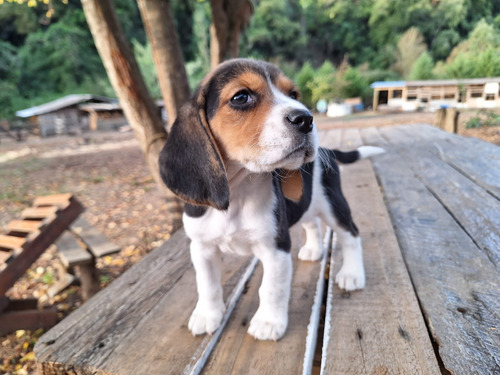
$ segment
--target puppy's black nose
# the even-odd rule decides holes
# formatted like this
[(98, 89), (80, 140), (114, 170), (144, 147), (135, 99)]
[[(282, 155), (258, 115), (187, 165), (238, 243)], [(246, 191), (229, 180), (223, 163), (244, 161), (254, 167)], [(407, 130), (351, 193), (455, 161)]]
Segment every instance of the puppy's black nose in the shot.
[(292, 110), (286, 117), (286, 121), (291, 125), (297, 127), (299, 131), (305, 134), (309, 133), (313, 128), (313, 116), (309, 111), (305, 110)]

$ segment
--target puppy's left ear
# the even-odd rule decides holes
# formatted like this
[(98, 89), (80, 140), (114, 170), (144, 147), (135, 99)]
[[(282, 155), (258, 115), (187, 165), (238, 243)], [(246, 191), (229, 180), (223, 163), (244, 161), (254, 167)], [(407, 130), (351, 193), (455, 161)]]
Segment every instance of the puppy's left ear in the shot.
[(203, 97), (199, 95), (182, 106), (169, 134), (165, 145), (160, 154), (160, 174), (167, 187), (184, 200), (191, 204), (201, 206), (211, 206), (220, 210), (226, 210), (229, 205), (229, 187), (223, 162), (206, 120)]
[(303, 189), (302, 176), (300, 170), (280, 170), (280, 178), (282, 191), (285, 197), (295, 202), (299, 202), (302, 197), (303, 193)]

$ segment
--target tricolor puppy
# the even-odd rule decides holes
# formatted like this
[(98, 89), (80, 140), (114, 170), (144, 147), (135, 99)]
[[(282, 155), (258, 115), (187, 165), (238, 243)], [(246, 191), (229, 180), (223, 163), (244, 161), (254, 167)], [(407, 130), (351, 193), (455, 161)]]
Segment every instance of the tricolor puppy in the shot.
[(316, 261), (322, 257), (320, 219), (336, 231), (343, 250), (343, 265), (336, 277), (336, 283), (348, 291), (364, 288), (365, 280), (361, 243), (347, 203), (341, 191), (339, 171), (336, 160), (351, 162), (382, 149), (366, 147), (347, 153), (318, 148), (318, 139), (312, 115), (301, 102), (296, 86), (275, 67), (268, 63), (245, 59), (237, 59), (223, 63), (204, 79), (189, 102), (182, 107), (160, 156), (160, 169), (163, 180), (169, 188), (186, 202), (183, 218), (185, 230), (191, 240), (190, 251), (196, 274), (198, 301), (187, 326), (194, 335), (214, 332), (220, 325), (225, 309), (221, 280), (221, 253), (253, 254), (262, 261), (264, 273), (259, 293), (260, 305), (249, 325), (248, 333), (260, 340), (278, 340), (284, 335), (287, 325), (292, 273), (291, 246), (289, 228), (300, 221), (306, 232), (307, 239), (298, 256), (301, 260)]

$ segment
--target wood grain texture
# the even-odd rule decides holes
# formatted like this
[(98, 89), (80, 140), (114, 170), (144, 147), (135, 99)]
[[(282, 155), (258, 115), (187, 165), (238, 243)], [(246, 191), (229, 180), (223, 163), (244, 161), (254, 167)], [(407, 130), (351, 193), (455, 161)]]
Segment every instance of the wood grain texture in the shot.
[(16, 232), (27, 233), (34, 232), (38, 230), (39, 230), (42, 225), (42, 221), (28, 220), (13, 220), (7, 224), (7, 230), (11, 232)]
[[(322, 369), (322, 373), (334, 375), (347, 374), (439, 374), (440, 372), (420, 309), (401, 255), (400, 250), (373, 171), (369, 160), (364, 160), (343, 167), (342, 174), (343, 191), (349, 203), (360, 232), (363, 242), (367, 284), (365, 290), (349, 293), (343, 292), (330, 281), (330, 321), (326, 328)], [(342, 136), (342, 149), (348, 149), (359, 146), (362, 142), (360, 133), (352, 129)], [(332, 281), (341, 264), (340, 249), (336, 249), (330, 276)]]
[(32, 207), (24, 209), (21, 214), (22, 218), (29, 219), (43, 219), (48, 218), (54, 215), (55, 215), (58, 210), (59, 209), (55, 206), (49, 206), (45, 207)]
[[(187, 323), (197, 298), (194, 275), (189, 256), (188, 240), (183, 231), (178, 231), (162, 246), (151, 253), (87, 303), (43, 336), (35, 348), (39, 374), (86, 374), (90, 373), (111, 374), (181, 374), (195, 353), (199, 350), (204, 337), (193, 337), (187, 328)], [(225, 257), (223, 264), (224, 293), (227, 298), (249, 260), (240, 257)]]
[(65, 230), (64, 232), (55, 243), (55, 244), (63, 262), (66, 267), (70, 267), (78, 265), (88, 264), (93, 262), (93, 257), (87, 250), (82, 247), (73, 234)]
[(79, 217), (71, 226), (71, 231), (77, 235), (85, 244), (88, 248), (91, 253), (97, 258), (115, 253), (120, 251), (120, 247), (114, 244), (107, 239), (98, 229), (93, 226), (86, 220), (82, 217)]
[(5, 293), (15, 282), (31, 265), (59, 236), (67, 227), (74, 220), (81, 214), (83, 208), (79, 202), (75, 199), (71, 198), (70, 203), (66, 208), (58, 213), (53, 220), (49, 222), (39, 234), (28, 243), (24, 247), (22, 252), (8, 263), (7, 267), (0, 272), (0, 296), (3, 296)]
[(301, 227), (295, 227), (292, 233), (292, 240), (294, 245), (293, 256), (294, 271), (292, 285), (292, 292), (289, 310), (289, 325), (285, 335), (279, 342), (259, 341), (247, 334), (248, 325), (258, 307), (259, 301), (258, 292), (262, 277), (262, 265), (260, 264), (249, 283), (245, 296), (238, 305), (227, 327), (222, 336), (219, 344), (208, 362), (203, 374), (246, 374), (250, 375), (281, 374), (302, 374), (307, 341), (308, 327), (311, 317), (311, 310), (316, 292), (316, 286), (321, 267), (319, 262), (303, 262), (297, 260), (298, 249), (302, 243)]
[[(495, 256), (485, 251), (491, 238), (495, 241), (499, 231), (492, 224), (497, 222), (496, 210), (490, 210), (484, 205), (498, 206), (498, 202), (481, 192), (481, 186), (489, 185), (479, 183), (474, 187), (469, 183), (476, 180), (457, 175), (456, 169), (447, 167), (437, 159), (435, 149), (446, 143), (449, 148), (448, 136), (432, 136), (432, 143), (423, 135), (430, 128), (423, 126), (416, 126), (402, 131), (397, 128), (380, 129), (381, 135), (386, 141), (387, 153), (373, 160), (374, 167), (383, 188), (386, 201), (404, 257), (433, 337), (439, 347), (439, 353), (446, 368), (455, 374), (496, 374), (500, 366), (500, 338), (499, 334), (500, 288)], [(474, 156), (468, 155), (467, 140), (462, 143), (456, 138), (455, 154), (462, 153), (462, 158)], [(483, 228), (484, 242), (480, 239), (474, 240), (474, 222), (477, 218), (477, 228)], [(483, 212), (478, 212), (477, 207), (482, 207)]]

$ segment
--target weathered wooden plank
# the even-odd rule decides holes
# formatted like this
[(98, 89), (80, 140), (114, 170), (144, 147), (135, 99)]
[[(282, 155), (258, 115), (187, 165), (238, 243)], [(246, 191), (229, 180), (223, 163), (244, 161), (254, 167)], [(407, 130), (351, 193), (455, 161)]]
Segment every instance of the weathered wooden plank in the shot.
[[(302, 242), (299, 234), (301, 229), (297, 227), (293, 232), (294, 249), (293, 254), (294, 272), (292, 286), (292, 292), (289, 310), (289, 324), (286, 334), (279, 342), (259, 341), (247, 334), (248, 325), (259, 304), (258, 292), (262, 277), (262, 268), (260, 264), (249, 284), (245, 295), (239, 303), (224, 332), (218, 345), (209, 360), (203, 374), (218, 374), (227, 373), (255, 375), (270, 374), (310, 374), (312, 367), (312, 352), (317, 341), (308, 340), (308, 335), (316, 336), (318, 321), (310, 318), (312, 313), (319, 318), (319, 309), (312, 309), (315, 297), (323, 295), (317, 281), (319, 277), (323, 278), (325, 263), (313, 262), (302, 262), (297, 260), (297, 252)], [(314, 346), (309, 349), (308, 345)]]
[(20, 255), (14, 258), (8, 263), (7, 267), (0, 272), (0, 296), (3, 296), (5, 293), (15, 282), (31, 265), (57, 238), (66, 228), (84, 209), (77, 200), (72, 198), (69, 206), (59, 213), (44, 229), (39, 235), (28, 244), (24, 248)]
[(474, 138), (463, 137), (445, 132), (429, 125), (420, 125), (416, 127), (410, 126), (398, 127), (396, 130), (406, 135), (406, 139), (420, 140), (433, 146), (428, 149), (456, 169), (482, 187), (498, 199), (500, 199), (500, 160), (500, 147), (496, 145)]
[(12, 220), (12, 221), (8, 223), (6, 228), (8, 231), (15, 232), (28, 233), (37, 231), (41, 227), (42, 223), (41, 221), (33, 220)]
[(344, 167), (342, 174), (344, 192), (352, 210), (355, 221), (359, 228), (363, 243), (366, 274), (366, 289), (347, 294), (334, 285), (335, 275), (341, 264), (341, 255), (337, 248), (330, 271), (328, 302), (323, 349), (322, 373), (335, 375), (344, 374), (440, 374), (440, 372), (420, 309), (401, 255), (399, 247), (369, 160), (363, 160)]
[(2, 269), (2, 267), (4, 267), (6, 262), (12, 257), (12, 252), (10, 251), (0, 250), (0, 272)]
[(357, 148), (363, 144), (358, 129), (354, 128), (345, 128), (347, 129), (343, 129), (341, 146), (342, 144), (342, 150), (351, 150)]
[(386, 141), (381, 135), (377, 127), (369, 127), (360, 130), (360, 134), (364, 144), (367, 145), (375, 145), (383, 147), (384, 144), (387, 143)]
[(26, 240), (25, 238), (7, 235), (0, 235), (0, 247), (2, 248), (14, 250), (19, 249), (21, 249), (24, 244), (25, 244)]
[(31, 219), (44, 219), (52, 216), (55, 215), (58, 210), (58, 207), (54, 206), (49, 206), (47, 207), (31, 207), (26, 209), (22, 211), (21, 216), (22, 218)]
[(0, 335), (12, 332), (19, 329), (29, 329), (34, 330), (40, 328), (49, 328), (56, 325), (58, 312), (54, 309), (41, 310), (33, 309), (29, 310), (8, 311), (0, 313)]
[(321, 147), (325, 147), (331, 149), (340, 147), (342, 134), (342, 130), (338, 129), (333, 129), (335, 130), (320, 131), (319, 134), (319, 143)]
[[(498, 273), (492, 262), (463, 229), (442, 203), (428, 188), (425, 180), (419, 177), (418, 170), (412, 169), (408, 154), (409, 147), (400, 152), (391, 149), (373, 161), (376, 172), (382, 184), (390, 214), (415, 288), (428, 322), (428, 326), (439, 348), (439, 352), (445, 367), (454, 373), (491, 374), (498, 370), (500, 355), (500, 338), (496, 327), (500, 326), (498, 311), (500, 311), (500, 289), (498, 283)], [(388, 141), (401, 143), (401, 133), (397, 133), (390, 129), (383, 129), (382, 133)], [(416, 137), (406, 137), (414, 143)]]
[(72, 233), (68, 231), (64, 231), (64, 232), (55, 243), (57, 249), (61, 256), (61, 259), (66, 267), (88, 264), (93, 262), (93, 257), (87, 250), (83, 248)]
[(120, 247), (114, 244), (107, 239), (101, 232), (91, 225), (83, 217), (79, 217), (70, 227), (73, 232), (80, 237), (82, 241), (86, 244), (88, 248), (91, 252), (96, 258), (115, 253), (120, 251)]
[[(193, 337), (187, 328), (187, 322), (196, 302), (195, 276), (191, 266), (188, 247), (188, 240), (183, 231), (178, 231), (162, 246), (151, 253), (128, 271), (41, 338), (35, 349), (39, 365), (38, 369), (40, 374), (64, 373), (86, 374), (90, 371), (97, 371), (102, 374), (181, 374), (192, 360), (192, 356), (202, 351), (207, 342), (203, 337)], [(249, 260), (239, 257), (225, 257), (223, 261), (224, 294), (226, 299), (245, 270)]]
[(56, 206), (61, 209), (66, 208), (73, 194), (69, 193), (65, 193), (63, 194), (57, 194), (45, 196), (43, 196), (35, 198), (34, 203), (33, 201), (33, 206), (37, 207), (38, 206)]

